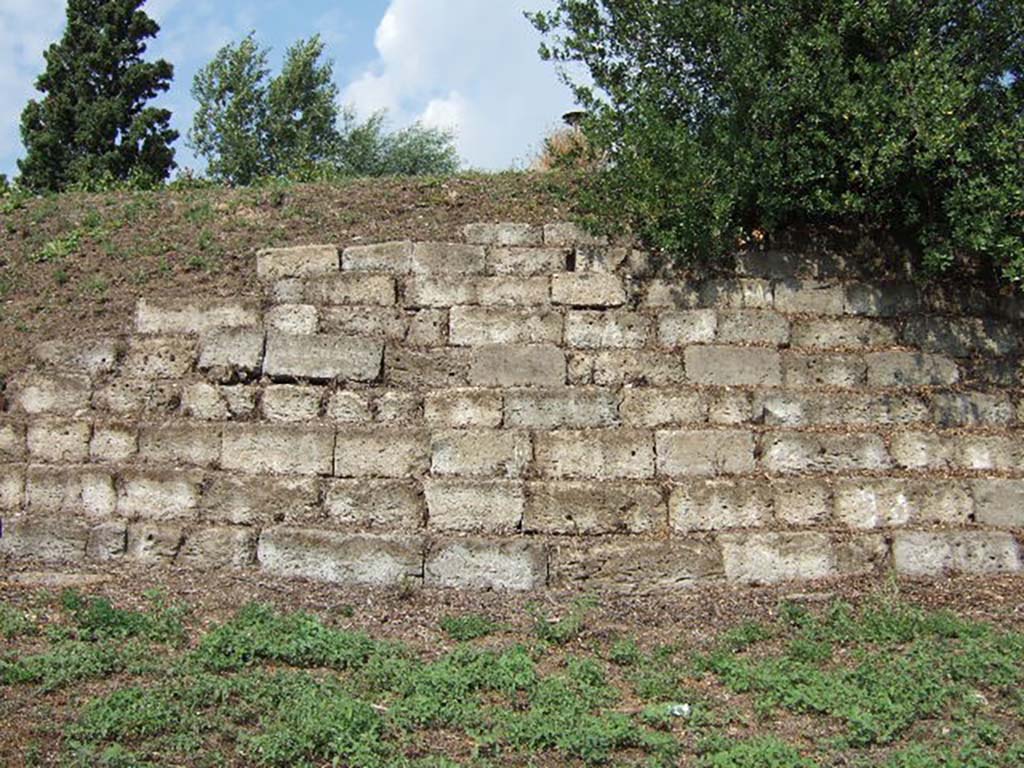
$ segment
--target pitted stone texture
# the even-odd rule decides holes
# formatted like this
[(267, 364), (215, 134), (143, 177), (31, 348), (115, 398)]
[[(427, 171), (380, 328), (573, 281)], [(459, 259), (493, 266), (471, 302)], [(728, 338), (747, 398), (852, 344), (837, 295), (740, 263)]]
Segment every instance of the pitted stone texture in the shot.
[(722, 535), (721, 540), (726, 578), (731, 582), (754, 584), (770, 584), (801, 579), (817, 579), (835, 575), (837, 571), (836, 558), (832, 540), (826, 534), (810, 532), (793, 533), (759, 533)]
[(868, 367), (867, 378), (869, 386), (892, 387), (941, 386), (955, 384), (959, 379), (959, 371), (955, 362), (946, 356), (914, 352), (881, 352), (865, 355)]
[[(577, 353), (581, 356), (576, 359), (577, 368), (584, 364), (589, 368), (589, 378), (588, 382), (603, 386), (614, 386), (624, 384), (666, 386), (683, 383), (686, 379), (683, 357), (676, 352), (663, 352), (644, 350), (605, 350), (591, 353)], [(581, 381), (573, 383), (585, 383)]]
[(285, 248), (264, 249), (257, 253), (257, 274), (260, 279), (269, 280), (291, 277), (313, 277), (337, 272), (339, 268), (339, 260), (337, 247), (330, 245), (308, 245)]
[(386, 307), (354, 305), (350, 306), (329, 306), (319, 308), (319, 329), (321, 334), (327, 335), (361, 337), (374, 340), (395, 342), (404, 340), (410, 332), (410, 314), (398, 307)]
[(228, 424), (224, 426), (221, 463), (223, 468), (250, 474), (265, 474), (331, 475), (333, 467), (334, 429), (294, 425), (248, 424)]
[(840, 388), (852, 388), (863, 386), (867, 378), (867, 364), (863, 356), (854, 354), (839, 354), (831, 353), (810, 354), (794, 351), (782, 351), (782, 362), (784, 374), (783, 382), (786, 387), (817, 387), (824, 386)]
[(659, 341), (663, 345), (672, 347), (708, 343), (712, 342), (716, 336), (718, 325), (718, 315), (714, 310), (704, 309), (662, 312), (658, 314), (658, 328), (657, 333)]
[(239, 377), (244, 379), (250, 377), (261, 369), (263, 361), (264, 343), (264, 335), (261, 330), (245, 328), (230, 329), (214, 331), (204, 334), (201, 340), (198, 366), (200, 370), (219, 380), (230, 381)]
[(720, 309), (771, 309), (774, 303), (773, 284), (767, 280), (743, 278), (737, 279), (728, 278), (708, 280), (698, 286), (697, 306)]
[(566, 318), (565, 339), (567, 346), (584, 349), (619, 348), (639, 348), (645, 346), (651, 335), (651, 319), (637, 312), (613, 311), (608, 312), (594, 311), (570, 311)]
[(221, 451), (221, 429), (215, 426), (178, 423), (141, 427), (139, 434), (139, 457), (142, 461), (174, 466), (187, 465), (203, 467), (211, 467), (219, 463)]
[(104, 562), (113, 560), (121, 557), (126, 553), (127, 541), (127, 526), (122, 522), (102, 522), (90, 528), (87, 541), (86, 554), (89, 560)]
[(908, 531), (895, 533), (893, 552), (896, 571), (903, 575), (917, 577), (930, 577), (952, 572), (957, 573), (984, 574), (1015, 573), (1021, 571), (1021, 560), (1018, 544), (1010, 533), (981, 531), (943, 532)]
[(790, 336), (790, 322), (784, 315), (768, 310), (724, 310), (719, 313), (716, 340), (721, 343), (750, 344), (758, 344), (778, 346), (788, 345)]
[(154, 381), (142, 379), (115, 379), (97, 390), (93, 399), (93, 406), (96, 410), (108, 412), (118, 417), (129, 418), (159, 418), (172, 415), (177, 412), (181, 404), (182, 387), (179, 381)]
[(478, 346), (504, 344), (560, 344), (562, 340), (563, 317), (560, 313), (552, 311), (538, 311), (497, 308), (460, 306), (452, 309), (449, 315), (449, 343), (455, 346)]
[(933, 469), (956, 468), (976, 470), (1018, 471), (1024, 469), (1024, 446), (1016, 436), (971, 434), (955, 435), (921, 432), (905, 432), (894, 435), (891, 442), (892, 455), (899, 466), (909, 469)]
[(122, 368), (122, 375), (127, 378), (152, 379), (176, 379), (181, 378), (191, 371), (196, 361), (196, 343), (192, 340), (178, 337), (164, 336), (136, 336), (131, 340)]
[(523, 529), (529, 533), (576, 535), (599, 535), (617, 533), (642, 534), (660, 534), (666, 530), (666, 509), (664, 497), (657, 487), (618, 482), (547, 481), (529, 483)]
[(772, 509), (772, 497), (769, 487), (764, 483), (741, 480), (711, 480), (685, 483), (673, 487), (669, 501), (669, 516), (672, 529), (682, 532), (724, 530), (732, 528), (751, 528), (764, 526), (771, 521)]
[(528, 432), (505, 430), (470, 429), (441, 431), (433, 433), (431, 441), (431, 470), (434, 475), (443, 476), (519, 478), (526, 472), (532, 456), (530, 436)]
[(691, 283), (654, 278), (646, 282), (643, 292), (642, 307), (649, 309), (671, 310), (669, 309), (690, 310), (700, 307), (700, 295), (698, 287)]
[(412, 259), (412, 271), (417, 274), (440, 273), (455, 275), (483, 274), (486, 269), (486, 260), (484, 248), (476, 245), (445, 243), (416, 242), (413, 246)]
[(222, 473), (206, 477), (200, 502), (200, 517), (203, 521), (218, 524), (250, 526), (262, 526), (277, 522), (301, 523), (311, 521), (320, 517), (320, 497), (318, 480), (310, 477), (240, 476)]
[(966, 487), (959, 483), (948, 481), (861, 478), (857, 480), (844, 480), (837, 483), (835, 494), (835, 514), (838, 521), (852, 528), (865, 529), (894, 527), (916, 524), (936, 523), (958, 525), (968, 524), (973, 516), (973, 501)]
[(0, 464), (0, 512), (8, 512), (20, 509), (25, 499), (25, 469), (21, 466)]
[(395, 279), (388, 275), (350, 272), (346, 272), (308, 282), (305, 289), (305, 298), (308, 303), (316, 305), (354, 305), (393, 306), (396, 301)]
[(270, 421), (289, 422), (305, 422), (318, 420), (321, 409), (321, 404), (325, 396), (325, 388), (306, 385), (282, 385), (270, 385), (262, 391), (261, 407), (264, 418)]
[(531, 246), (542, 245), (544, 238), (544, 231), (542, 227), (521, 223), (504, 222), (500, 223), (490, 223), (484, 222), (469, 224), (462, 228), (463, 235), (467, 243), (479, 245), (516, 246)]
[(99, 339), (80, 339), (47, 341), (36, 346), (32, 352), (33, 358), (43, 366), (55, 369), (70, 369), (84, 373), (90, 376), (96, 376), (114, 371), (123, 350), (123, 343), (120, 339), (103, 338)]
[(713, 424), (720, 425), (739, 425), (762, 420), (763, 412), (752, 393), (734, 389), (726, 388), (709, 394), (708, 401), (708, 421)]
[(670, 477), (711, 476), (747, 473), (755, 470), (754, 445), (753, 433), (743, 430), (720, 429), (716, 430), (689, 430), (657, 431), (656, 436), (657, 470), (659, 475)]
[(1012, 324), (992, 319), (916, 316), (908, 319), (902, 336), (906, 344), (928, 352), (935, 352), (955, 357), (965, 357), (973, 354), (1006, 355), (1015, 352), (1020, 346), (1018, 333)]
[(774, 306), (779, 312), (816, 314), (823, 315), (840, 315), (844, 313), (845, 295), (844, 286), (840, 283), (802, 281), (793, 279), (787, 279), (776, 283), (774, 287)]
[(150, 521), (191, 520), (196, 518), (201, 491), (202, 475), (195, 472), (145, 471), (134, 470), (123, 475), (118, 491), (117, 514), (125, 519)]
[(1016, 418), (1012, 401), (1007, 393), (990, 394), (977, 392), (951, 392), (934, 394), (931, 398), (934, 420), (937, 425), (944, 427), (1005, 426), (1011, 424)]
[(831, 473), (860, 470), (881, 470), (892, 466), (883, 438), (874, 434), (846, 434), (769, 432), (763, 436), (762, 466), (772, 473), (819, 472)]
[(251, 386), (219, 386), (205, 382), (200, 382), (188, 386), (183, 390), (181, 407), (183, 415), (201, 420), (220, 421), (232, 419), (245, 419), (253, 416), (256, 410), (256, 398), (258, 390)]
[(260, 536), (257, 557), (262, 569), (275, 574), (306, 578), (332, 583), (377, 586), (397, 585), (412, 579), (421, 579), (423, 574), (423, 548), (421, 540), (415, 537), (341, 533), (293, 527), (279, 527), (266, 530)]
[(16, 558), (29, 558), (52, 562), (79, 562), (84, 558), (88, 541), (89, 529), (85, 523), (65, 515), (50, 517), (25, 514), (20, 514), (4, 519), (4, 534), (0, 539), (0, 557), (7, 555)]
[(550, 279), (545, 276), (528, 277), (508, 276), (465, 276), (453, 281), (450, 276), (434, 275), (415, 275), (405, 285), (404, 296), (406, 307), (447, 307), (461, 305), (506, 306), (517, 307), (550, 305)]
[(844, 318), (840, 319), (821, 319), (799, 320), (794, 322), (791, 342), (794, 347), (835, 349), (849, 349), (891, 346), (896, 344), (896, 334), (892, 327), (877, 321), (861, 318)]
[(542, 476), (551, 478), (626, 479), (653, 478), (655, 469), (654, 441), (651, 431), (630, 429), (603, 429), (582, 431), (564, 430), (536, 433), (535, 438), (536, 470)]
[(532, 248), (507, 247), (490, 249), (487, 258), (488, 269), (496, 274), (525, 275), (546, 275), (566, 270), (571, 250), (556, 248)]
[(1024, 480), (1016, 479), (987, 479), (974, 481), (972, 485), (976, 517), (978, 524), (1003, 528), (1024, 529)]
[(925, 423), (930, 420), (930, 410), (922, 398), (912, 395), (888, 394), (798, 392), (780, 392), (765, 395), (761, 400), (761, 405), (764, 423), (768, 425), (797, 426), (834, 425), (859, 425), (902, 424)]
[(252, 565), (256, 561), (257, 532), (249, 529), (241, 528), (221, 527), (217, 528), (204, 528), (187, 534), (176, 556), (176, 563), (199, 569), (238, 568)]
[(424, 490), (428, 512), (429, 527), (433, 530), (487, 533), (511, 533), (520, 529), (523, 519), (525, 496), (522, 483), (514, 481), (427, 480), (424, 484)]
[(86, 376), (62, 374), (45, 374), (33, 372), (17, 376), (11, 384), (12, 395), (11, 401), (14, 408), (31, 415), (47, 413), (57, 415), (74, 415), (89, 408), (92, 392), (90, 380)]
[(32, 461), (46, 463), (83, 463), (89, 460), (89, 446), (92, 433), (92, 423), (81, 421), (59, 421), (47, 420), (31, 423), (27, 430), (27, 441), (28, 455)]
[(626, 387), (623, 392), (623, 399), (619, 410), (623, 423), (627, 426), (649, 428), (703, 423), (707, 420), (708, 406), (704, 399), (698, 391), (692, 390), (639, 387)]
[(539, 389), (531, 388), (506, 390), (504, 398), (504, 426), (509, 427), (522, 427), (534, 429), (616, 427), (618, 420), (618, 398), (613, 390), (601, 388), (566, 387), (551, 389)]
[(422, 309), (406, 315), (409, 321), (408, 329), (403, 340), (405, 344), (412, 346), (432, 347), (443, 346), (448, 343), (449, 313), (443, 310)]
[(427, 393), (425, 401), (425, 419), (428, 426), (446, 428), (498, 427), (502, 424), (503, 404), (504, 399), (501, 391), (492, 389), (462, 389), (437, 390)]
[(25, 507), (34, 514), (49, 515), (64, 514), (74, 520), (82, 517), (92, 521), (102, 521), (114, 516), (117, 504), (117, 498), (112, 474), (99, 468), (66, 466), (56, 469), (37, 467), (30, 467), (24, 480)]
[(819, 479), (783, 478), (773, 478), (770, 483), (773, 512), (776, 523), (800, 527), (816, 525), (829, 522), (833, 506), (833, 491), (831, 486)]
[(90, 446), (90, 458), (94, 461), (113, 463), (127, 462), (138, 453), (138, 439), (137, 430), (134, 425), (109, 423), (101, 424), (94, 424)]
[(696, 346), (685, 349), (685, 363), (686, 375), (691, 381), (701, 384), (724, 386), (771, 386), (781, 384), (781, 376), (780, 357), (778, 351), (770, 349), (736, 347), (730, 346)]
[(425, 584), (432, 586), (479, 589), (515, 590), (520, 591), (544, 587), (547, 581), (547, 554), (542, 546), (521, 539), (503, 540), (459, 539), (435, 545), (427, 555), (424, 574)]
[(338, 477), (368, 477), (397, 478), (414, 477), (423, 474), (429, 466), (429, 437), (425, 431), (399, 428), (381, 428), (351, 427), (340, 430), (336, 438), (334, 468), (334, 474)]
[(476, 348), (472, 350), (469, 380), (472, 385), (488, 387), (551, 386), (566, 384), (566, 364), (565, 353), (558, 347), (551, 345), (495, 345)]
[(347, 247), (343, 250), (341, 258), (342, 269), (346, 271), (363, 272), (384, 272), (402, 274), (410, 272), (412, 268), (412, 258), (413, 246), (411, 241), (394, 241), (373, 244)]
[(0, 422), (0, 461), (14, 461), (23, 459), (26, 455), (26, 430), (24, 425)]
[(919, 289), (913, 283), (897, 282), (875, 284), (853, 283), (846, 285), (845, 310), (846, 314), (886, 317), (912, 314), (920, 310), (921, 300)]
[(724, 573), (722, 557), (719, 547), (705, 541), (678, 539), (663, 541), (638, 540), (630, 537), (616, 537), (611, 539), (598, 539), (594, 543), (568, 540), (554, 549), (550, 566), (552, 586), (581, 588), (635, 594), (668, 591), (695, 587), (707, 582), (720, 580)]
[(625, 303), (626, 297), (621, 278), (607, 273), (591, 272), (587, 273), (563, 273), (551, 275), (551, 295), (553, 303), (581, 307), (616, 307)]
[(461, 348), (430, 349), (426, 350), (404, 348), (388, 345), (384, 362), (384, 379), (387, 384), (400, 387), (464, 387), (469, 383), (471, 362), (477, 350)]
[(334, 480), (328, 482), (324, 505), (328, 521), (349, 529), (415, 531), (423, 527), (425, 512), (423, 496), (417, 483), (406, 480), (360, 480)]
[(196, 301), (178, 299), (159, 301), (143, 298), (137, 304), (135, 318), (136, 331), (145, 334), (199, 334), (219, 329), (259, 325), (259, 311), (254, 304), (238, 302)]
[(578, 225), (571, 222), (556, 222), (543, 225), (544, 243), (551, 246), (600, 245), (608, 245), (608, 237), (601, 235), (593, 235), (587, 232)]
[(126, 553), (128, 557), (144, 562), (170, 564), (177, 555), (184, 541), (184, 528), (181, 524), (167, 523), (140, 523), (128, 527)]
[(269, 310), (267, 314), (267, 327), (273, 330), (295, 335), (312, 334), (317, 332), (319, 325), (319, 315), (316, 307), (308, 304), (289, 303), (277, 305)]
[(273, 332), (268, 334), (264, 373), (273, 378), (299, 378), (317, 381), (327, 381), (336, 379), (355, 381), (371, 381), (379, 377), (381, 370), (383, 349), (381, 344), (367, 340), (319, 334), (315, 335), (291, 335)]

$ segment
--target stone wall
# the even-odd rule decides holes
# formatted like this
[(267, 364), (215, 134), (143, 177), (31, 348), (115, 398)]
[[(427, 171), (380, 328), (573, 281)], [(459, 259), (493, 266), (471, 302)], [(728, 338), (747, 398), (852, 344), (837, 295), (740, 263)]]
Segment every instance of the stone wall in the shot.
[(0, 557), (64, 561), (131, 559), (205, 568), (242, 568), (342, 582), (531, 589), (546, 585), (639, 590), (689, 586), (712, 580), (761, 583), (894, 570), (911, 576), (1020, 571), (1024, 508), (1021, 301), (917, 288), (913, 283), (878, 279), (836, 254), (751, 253), (740, 257), (735, 275), (697, 280), (656, 270), (644, 253), (595, 241), (566, 224), (467, 226), (462, 244), (397, 242), (349, 247), (313, 246), (263, 251), (254, 264), (266, 288), (264, 301), (140, 300), (133, 335), (121, 338), (55, 340), (36, 349), (34, 366), (11, 379), (0, 418)]

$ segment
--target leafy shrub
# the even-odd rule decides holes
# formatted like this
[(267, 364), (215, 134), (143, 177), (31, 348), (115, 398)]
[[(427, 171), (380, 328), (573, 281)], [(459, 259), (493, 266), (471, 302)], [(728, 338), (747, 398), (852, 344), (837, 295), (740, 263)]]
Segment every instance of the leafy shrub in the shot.
[[(582, 124), (589, 152), (608, 161), (584, 188), (583, 209), (590, 221), (607, 230), (627, 224), (644, 240), (683, 259), (714, 259), (736, 246), (737, 239), (790, 226), (852, 224), (892, 228), (890, 233), (920, 249), (926, 266), (939, 271), (960, 260), (993, 267), (1011, 282), (1024, 280), (1024, 15), (1018, 0), (965, 3), (960, 0), (783, 0), (674, 2), (599, 0), (559, 0), (554, 11), (531, 14), (532, 23), (547, 37), (540, 54), (563, 64), (563, 75), (588, 113)], [(589, 70), (589, 81), (574, 80), (570, 71)]]
[(445, 616), (440, 621), (440, 625), (443, 631), (454, 640), (461, 642), (471, 641), (491, 634), (498, 629), (498, 625), (488, 617), (480, 614), (467, 614), (462, 616)]

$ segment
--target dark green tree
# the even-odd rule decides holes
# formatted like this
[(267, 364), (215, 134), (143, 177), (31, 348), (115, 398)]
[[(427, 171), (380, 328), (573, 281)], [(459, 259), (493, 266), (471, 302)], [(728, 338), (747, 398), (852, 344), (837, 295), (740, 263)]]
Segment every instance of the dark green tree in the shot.
[(146, 105), (149, 101), (169, 87), (174, 69), (166, 60), (143, 61), (147, 41), (158, 33), (159, 27), (140, 7), (145, 0), (68, 0), (64, 37), (45, 52), (46, 68), (35, 84), (44, 98), (30, 101), (22, 113), (21, 132), (27, 155), (19, 163), (19, 184), (34, 190), (61, 190), (72, 184), (88, 185), (130, 179), (155, 183), (166, 178), (175, 164), (172, 144), (179, 134), (169, 127), (170, 111)]

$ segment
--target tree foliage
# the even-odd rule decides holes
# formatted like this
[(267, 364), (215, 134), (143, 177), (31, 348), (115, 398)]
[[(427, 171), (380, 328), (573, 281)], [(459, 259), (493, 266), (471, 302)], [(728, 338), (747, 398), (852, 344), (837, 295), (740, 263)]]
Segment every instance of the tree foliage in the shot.
[(143, 61), (147, 39), (155, 37), (160, 28), (140, 7), (145, 0), (68, 0), (64, 37), (45, 52), (46, 68), (35, 84), (44, 98), (30, 101), (22, 113), (21, 132), (27, 154), (19, 163), (19, 184), (34, 190), (61, 190), (72, 184), (89, 185), (111, 181), (127, 180), (155, 182), (165, 179), (174, 165), (174, 151), (170, 146), (179, 134), (169, 127), (170, 111), (145, 105), (168, 88), (173, 75), (173, 66), (164, 60)]
[[(759, 228), (772, 232), (790, 226), (831, 224), (881, 226), (918, 246), (927, 266), (940, 270), (959, 260), (994, 266), (1009, 281), (1024, 280), (1024, 0), (693, 0), (558, 0), (555, 11), (531, 14), (532, 23), (546, 36), (540, 55), (556, 61), (588, 115), (583, 125), (588, 147), (603, 163), (586, 188), (585, 209), (608, 226), (627, 224), (649, 243), (688, 258), (714, 258), (735, 247), (736, 239)], [(568, 73), (581, 65), (590, 75), (585, 81)]]
[(246, 185), (262, 177), (281, 176), (303, 179), (348, 176), (443, 174), (455, 172), (458, 162), (451, 133), (417, 125), (389, 134), (384, 113), (378, 113), (361, 122), (350, 108), (339, 109), (331, 62), (323, 59), (324, 45), (318, 36), (297, 42), (287, 50), (280, 74), (270, 77), (267, 52), (251, 34), (238, 44), (225, 46), (195, 77), (192, 93), (199, 105), (188, 142), (208, 163), (208, 173), (216, 179)]

